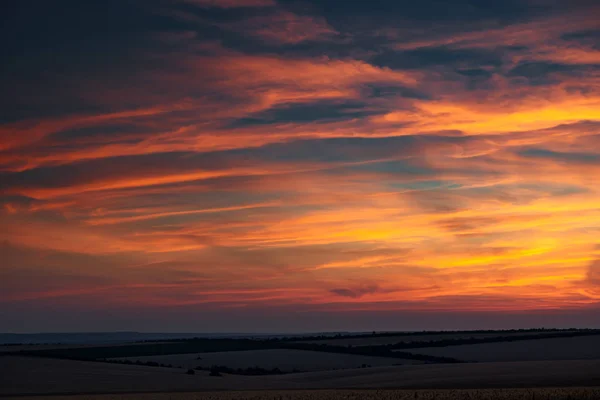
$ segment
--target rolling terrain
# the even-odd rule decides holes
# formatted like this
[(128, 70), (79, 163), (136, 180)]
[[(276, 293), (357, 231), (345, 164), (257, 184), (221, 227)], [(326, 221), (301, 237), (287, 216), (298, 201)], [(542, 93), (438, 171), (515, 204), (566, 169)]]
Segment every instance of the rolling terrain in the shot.
[(273, 376), (247, 376), (225, 375), (218, 377), (209, 376), (205, 370), (194, 375), (186, 375), (182, 369), (124, 365), (96, 362), (5, 356), (0, 358), (0, 396), (48, 394), (89, 394), (135, 392), (168, 392), (234, 390), (351, 389), (387, 388), (424, 389), (454, 389), (532, 387), (577, 387), (600, 386), (600, 360), (551, 361), (455, 364), (439, 364), (379, 367), (302, 373)]
[(403, 351), (435, 356), (460, 358), (461, 360), (483, 362), (516, 361), (566, 360), (591, 359), (600, 359), (600, 335), (592, 336), (556, 338), (522, 341), (475, 344), (441, 347), (407, 349)]
[[(372, 334), (350, 337), (338, 336), (334, 338), (312, 337), (300, 342), (294, 338), (201, 338), (139, 343), (5, 346), (13, 352), (0, 353), (0, 397), (51, 394), (167, 393), (240, 390), (249, 391), (361, 389), (409, 389), (413, 390), (529, 388), (560, 387), (567, 388), (600, 386), (600, 336), (597, 331), (586, 330), (514, 332), (510, 331), (415, 334)], [(403, 398), (407, 392), (394, 392), (393, 398)], [(311, 398), (299, 393), (296, 398)]]

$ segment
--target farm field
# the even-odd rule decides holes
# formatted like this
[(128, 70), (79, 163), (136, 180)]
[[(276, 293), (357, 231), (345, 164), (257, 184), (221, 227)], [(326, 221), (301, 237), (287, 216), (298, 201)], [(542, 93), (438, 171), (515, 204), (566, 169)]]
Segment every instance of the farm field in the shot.
[[(121, 342), (123, 343), (113, 343), (107, 344), (89, 343), (81, 344), (77, 343), (73, 344), (34, 344), (12, 345), (4, 345), (0, 346), (0, 353), (13, 353), (23, 351), (55, 350), (66, 349), (78, 349), (93, 348), (99, 346), (124, 347), (127, 346), (140, 346), (142, 347), (150, 345), (147, 343)], [(152, 342), (152, 344), (161, 344), (167, 342), (160, 342)]]
[(305, 350), (267, 349), (265, 350), (231, 351), (221, 352), (163, 355), (153, 356), (116, 358), (115, 360), (125, 360), (147, 362), (155, 362), (181, 368), (210, 367), (214, 365), (223, 365), (235, 369), (257, 367), (268, 369), (278, 368), (282, 371), (289, 372), (294, 370), (303, 371), (316, 371), (349, 368), (360, 368), (362, 364), (374, 366), (385, 366), (401, 364), (422, 364), (422, 362), (414, 360), (344, 354), (337, 354)]
[(217, 379), (208, 377), (208, 373), (193, 375), (186, 375), (181, 369), (115, 364), (101, 362), (64, 360), (47, 358), (7, 356), (2, 356), (0, 360), (0, 396), (23, 394), (95, 393), (148, 392), (221, 390), (235, 388), (262, 389), (266, 387), (248, 381), (249, 377), (235, 376), (228, 376)]
[[(327, 390), (261, 391), (244, 391), (189, 393), (158, 393), (107, 395), (93, 395), (63, 396), (53, 397), (52, 400), (201, 400), (242, 400), (246, 399), (259, 400), (332, 400), (353, 399), (376, 400), (411, 400), (418, 399), (459, 400), (466, 399), (489, 400), (529, 400), (534, 399), (557, 400), (594, 400), (600, 398), (600, 388), (538, 388), (534, 389), (492, 389), (460, 390), (339, 390)], [(23, 397), (22, 400), (46, 400), (46, 397)]]
[(308, 343), (323, 344), (343, 346), (365, 346), (388, 345), (403, 342), (407, 343), (425, 341), (455, 340), (460, 339), (477, 338), (477, 339), (497, 337), (513, 337), (535, 335), (556, 334), (556, 332), (508, 332), (504, 333), (500, 331), (499, 332), (487, 333), (468, 332), (464, 333), (426, 334), (387, 336), (374, 337), (370, 336), (357, 338), (336, 338), (319, 340), (297, 341), (300, 343)]
[(386, 367), (307, 373), (272, 377), (273, 381), (284, 379), (290, 383), (302, 383), (312, 388), (426, 388), (501, 388), (563, 386), (600, 386), (600, 360), (573, 360), (571, 361), (544, 361), (454, 364), (433, 364), (395, 367)]
[(229, 390), (294, 390), (317, 389), (402, 389), (468, 389), (481, 388), (577, 387), (600, 386), (600, 360), (485, 363), (459, 364), (436, 364), (383, 367), (300, 373), (274, 376), (247, 376), (225, 375), (221, 377), (210, 377), (206, 371), (187, 376), (182, 369), (125, 365), (96, 362), (5, 356), (0, 358), (0, 396), (48, 394), (86, 394), (152, 392), (191, 392)]
[(468, 361), (490, 362), (509, 361), (567, 360), (588, 359), (600, 359), (600, 335), (566, 338), (556, 338), (509, 342), (489, 343), (426, 348), (404, 349), (402, 351), (436, 356), (453, 357)]

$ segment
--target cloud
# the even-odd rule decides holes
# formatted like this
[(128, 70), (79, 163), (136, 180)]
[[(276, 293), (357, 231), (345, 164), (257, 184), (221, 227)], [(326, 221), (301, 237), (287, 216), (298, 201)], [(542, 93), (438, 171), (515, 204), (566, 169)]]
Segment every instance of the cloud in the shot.
[(305, 15), (300, 15), (285, 11), (278, 11), (271, 14), (248, 17), (230, 24), (220, 24), (221, 27), (250, 35), (255, 36), (269, 43), (290, 44), (296, 44), (308, 41), (327, 40), (332, 38), (339, 33), (330, 26), (324, 18)]
[(599, 260), (595, 260), (590, 263), (588, 267), (586, 278), (588, 283), (595, 287), (599, 287), (600, 289), (600, 262)]
[(242, 8), (265, 7), (270, 7), (276, 5), (275, 0), (177, 0), (177, 1), (200, 7), (207, 8), (222, 8), (226, 9), (235, 8)]
[[(28, 11), (7, 28), (13, 37), (30, 37), (22, 47), (11, 49), (1, 83), (9, 89), (0, 128), (0, 240), (10, 240), (11, 268), (3, 277), (15, 287), (7, 304), (50, 302), (59, 311), (85, 306), (147, 310), (169, 307), (216, 311), (223, 319), (231, 309), (339, 311), (499, 311), (583, 309), (598, 302), (596, 266), (600, 187), (600, 70), (598, 66), (594, 6), (529, 7), (511, 2), (475, 8), (467, 2), (455, 2), (441, 15), (431, 2), (382, 1), (379, 8), (351, 1), (341, 9), (329, 1), (298, 4), (268, 1), (158, 1), (108, 5), (110, 15), (119, 16), (108, 33), (96, 19), (72, 18), (96, 13), (82, 1), (72, 13), (52, 13), (52, 7)], [(51, 19), (66, 30), (40, 36), (35, 22)]]
[(355, 299), (359, 299), (368, 295), (383, 295), (396, 294), (400, 292), (410, 292), (416, 290), (422, 290), (427, 291), (437, 289), (434, 286), (417, 288), (415, 287), (402, 287), (404, 288), (396, 287), (384, 288), (377, 284), (361, 284), (348, 287), (330, 289), (329, 292), (335, 295), (335, 296), (344, 297)]
[(331, 289), (330, 292), (336, 295), (343, 297), (356, 298), (354, 299), (360, 298), (366, 295), (376, 293), (380, 290), (378, 286), (362, 286), (364, 287), (348, 288), (339, 288)]

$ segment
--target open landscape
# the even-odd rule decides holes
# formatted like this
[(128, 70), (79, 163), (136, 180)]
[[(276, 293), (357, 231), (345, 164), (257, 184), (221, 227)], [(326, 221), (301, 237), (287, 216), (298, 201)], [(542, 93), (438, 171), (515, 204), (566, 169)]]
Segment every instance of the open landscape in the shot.
[(600, 400), (600, 0), (0, 0), (0, 400)]
[(600, 386), (600, 360), (584, 360), (553, 362), (486, 363), (378, 367), (289, 374), (273, 376), (243, 376), (232, 374), (211, 377), (208, 371), (199, 371), (189, 376), (185, 370), (156, 367), (123, 365), (95, 362), (16, 357), (0, 357), (0, 395), (5, 396), (53, 394), (108, 394), (132, 392), (195, 392), (233, 390), (288, 390), (401, 388), (410, 389), (462, 389), (576, 387)]
[[(357, 395), (373, 398), (384, 394), (370, 389), (399, 389), (385, 392), (387, 398), (456, 398), (476, 394), (485, 398), (531, 398), (534, 393), (552, 399), (568, 398), (567, 394), (576, 392), (593, 399), (600, 385), (600, 356), (597, 351), (600, 331), (589, 330), (533, 331), (516, 332), (479, 332), (397, 333), (380, 333), (314, 338), (304, 342), (293, 336), (263, 339), (217, 338), (194, 338), (138, 343), (94, 344), (66, 346), (32, 345), (26, 347), (12, 346), (14, 351), (5, 351), (0, 358), (0, 396), (22, 396), (74, 394), (83, 395), (111, 394), (106, 399), (133, 398), (115, 393), (154, 393), (159, 400), (164, 392), (172, 393), (174, 399), (210, 398), (219, 399), (253, 398), (328, 399), (334, 389), (360, 389), (360, 392), (345, 391), (350, 397)], [(424, 337), (434, 347), (394, 350), (394, 344), (425, 343)], [(455, 346), (451, 343), (457, 340), (485, 340), (494, 342)], [(507, 388), (522, 388), (508, 395)], [(234, 390), (238, 393), (203, 393)], [(313, 350), (300, 350), (296, 346), (309, 346)], [(373, 344), (385, 337), (385, 344)], [(494, 353), (484, 347), (498, 348)], [(354, 347), (350, 342), (366, 344)], [(473, 359), (477, 353), (482, 359)]]

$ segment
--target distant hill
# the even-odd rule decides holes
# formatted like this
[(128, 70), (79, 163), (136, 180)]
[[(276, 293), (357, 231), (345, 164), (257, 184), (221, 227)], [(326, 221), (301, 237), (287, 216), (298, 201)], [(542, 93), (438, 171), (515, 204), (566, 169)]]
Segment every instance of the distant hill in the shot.
[(168, 333), (153, 333), (129, 331), (123, 331), (121, 332), (103, 332), (51, 333), (0, 333), (0, 345), (19, 344), (75, 344), (98, 343), (132, 342), (150, 340), (164, 340), (183, 339), (196, 337), (203, 338), (252, 338), (256, 337), (265, 338), (271, 337), (294, 336), (300, 337), (317, 335), (324, 336), (347, 335), (356, 333), (348, 332), (335, 332), (284, 334), (280, 333)]

